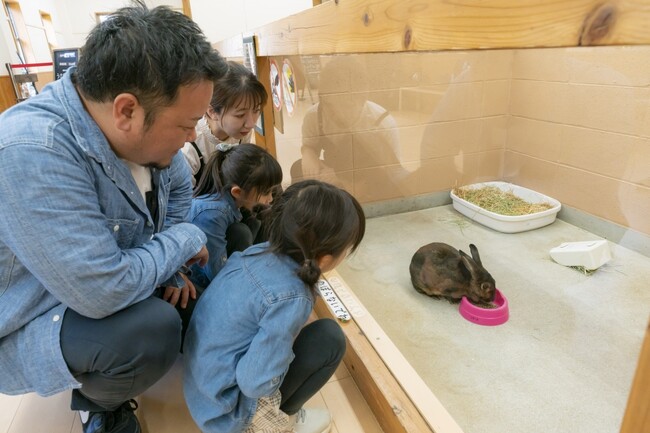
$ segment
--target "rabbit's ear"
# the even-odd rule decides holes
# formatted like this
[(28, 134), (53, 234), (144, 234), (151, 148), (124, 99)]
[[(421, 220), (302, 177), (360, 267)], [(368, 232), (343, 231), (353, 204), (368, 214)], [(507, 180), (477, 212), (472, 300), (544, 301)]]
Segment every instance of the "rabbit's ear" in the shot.
[(469, 272), (472, 278), (476, 280), (480, 278), (484, 271), (482, 265), (475, 262), (472, 258), (465, 254), (461, 256), (461, 262), (464, 266)]
[(470, 249), (473, 260), (479, 265), (482, 266), (482, 264), (479, 253), (477, 248), (474, 244), (470, 244)]
[(461, 251), (461, 259), (458, 263), (458, 267), (466, 281), (470, 281), (474, 272), (472, 269), (476, 266), (472, 261), (472, 259)]

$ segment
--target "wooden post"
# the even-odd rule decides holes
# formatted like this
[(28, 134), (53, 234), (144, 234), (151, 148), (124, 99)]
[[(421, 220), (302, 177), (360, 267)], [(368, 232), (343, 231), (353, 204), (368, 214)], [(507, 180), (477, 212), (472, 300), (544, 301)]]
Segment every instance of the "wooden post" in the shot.
[(16, 104), (16, 97), (14, 87), (10, 77), (8, 76), (0, 76), (0, 112), (5, 110)]
[(647, 328), (638, 363), (621, 428), (620, 433), (633, 433), (650, 432), (650, 322)]
[(274, 122), (273, 118), (274, 114), (273, 109), (273, 103), (271, 99), (270, 72), (270, 62), (268, 57), (257, 57), (257, 73), (259, 81), (263, 84), (267, 92), (268, 98), (266, 105), (262, 109), (263, 117), (264, 137), (256, 131), (255, 134), (255, 140), (257, 144), (266, 149), (269, 153), (277, 158), (274, 131)]
[(190, 0), (182, 0), (182, 6), (183, 14), (184, 14), (191, 19), (192, 18), (191, 9)]

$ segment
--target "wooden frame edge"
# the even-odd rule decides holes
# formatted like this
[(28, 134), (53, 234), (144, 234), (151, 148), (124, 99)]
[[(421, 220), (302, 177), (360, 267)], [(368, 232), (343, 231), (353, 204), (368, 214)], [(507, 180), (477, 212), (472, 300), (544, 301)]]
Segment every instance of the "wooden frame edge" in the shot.
[[(435, 433), (428, 425), (368, 341), (364, 334), (353, 320), (341, 324), (347, 343), (347, 349), (344, 362), (361, 393), (371, 409), (381, 427), (385, 432), (396, 433)], [(322, 318), (328, 317), (337, 320), (320, 296), (317, 300), (315, 310), (317, 315)]]
[(650, 322), (647, 327), (631, 389), (620, 432), (625, 433), (650, 432)]

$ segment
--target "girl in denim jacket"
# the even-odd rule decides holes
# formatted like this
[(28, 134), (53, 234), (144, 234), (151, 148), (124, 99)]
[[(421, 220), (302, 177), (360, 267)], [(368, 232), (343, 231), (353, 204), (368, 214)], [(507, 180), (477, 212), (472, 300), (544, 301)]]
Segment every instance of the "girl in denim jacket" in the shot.
[(348, 192), (314, 179), (292, 184), (272, 206), (268, 242), (254, 245), (243, 252), (233, 254), (217, 278), (207, 288), (197, 304), (186, 336), (184, 386), (185, 397), (192, 416), (204, 433), (277, 432), (324, 433), (329, 431), (331, 418), (325, 409), (303, 409), (303, 404), (319, 391), (335, 371), (345, 353), (345, 337), (337, 322), (324, 318), (306, 324), (314, 305), (316, 285), (321, 273), (334, 269), (346, 256), (357, 248), (365, 233), (365, 217), (360, 205)]
[(282, 178), (282, 171), (278, 162), (264, 148), (247, 143), (236, 146), (221, 148), (210, 157), (205, 171), (195, 189), (190, 212), (190, 221), (201, 229), (206, 235), (209, 260), (205, 266), (193, 265), (191, 269), (191, 280), (201, 288), (205, 288), (225, 264), (227, 257), (235, 251), (242, 251), (260, 239), (261, 235), (260, 229), (261, 223), (257, 218), (257, 213), (271, 202), (273, 189), (278, 188)]

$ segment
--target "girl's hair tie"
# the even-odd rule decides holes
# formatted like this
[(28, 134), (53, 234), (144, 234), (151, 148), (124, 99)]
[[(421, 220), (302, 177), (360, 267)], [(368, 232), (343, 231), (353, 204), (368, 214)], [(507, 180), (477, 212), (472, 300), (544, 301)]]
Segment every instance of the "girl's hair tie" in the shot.
[(235, 144), (220, 142), (222, 143), (217, 144), (216, 148), (217, 150), (222, 152), (226, 152), (233, 148), (235, 145)]

